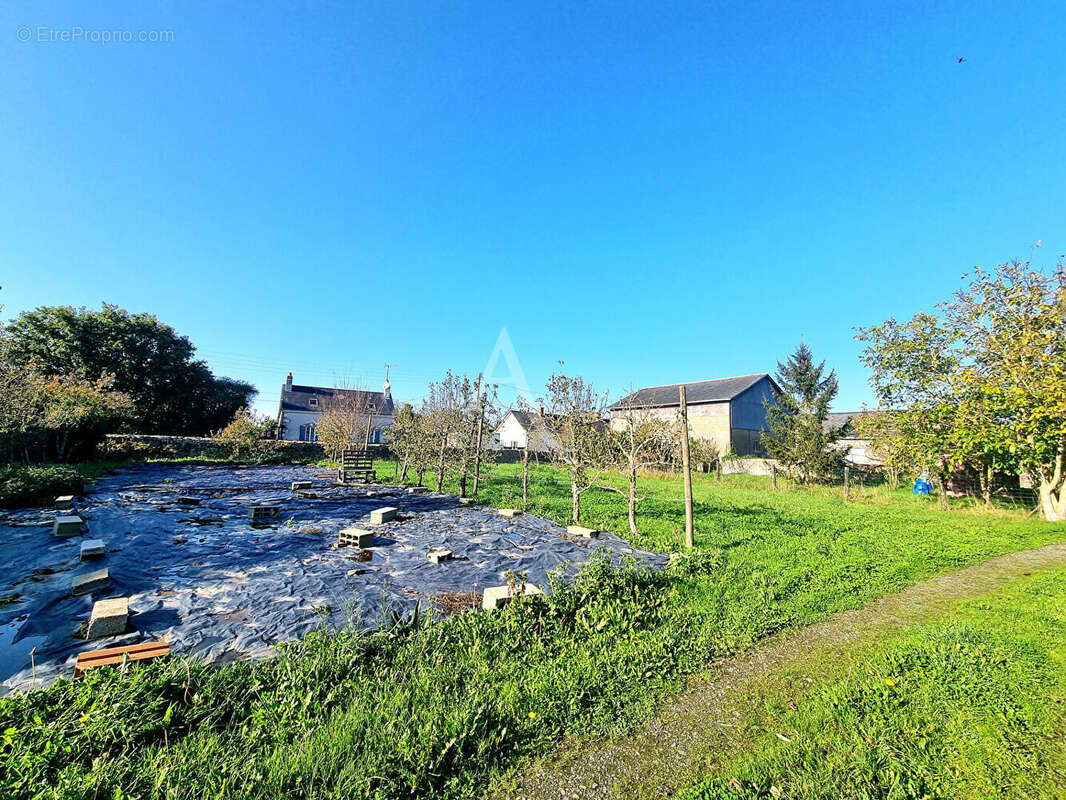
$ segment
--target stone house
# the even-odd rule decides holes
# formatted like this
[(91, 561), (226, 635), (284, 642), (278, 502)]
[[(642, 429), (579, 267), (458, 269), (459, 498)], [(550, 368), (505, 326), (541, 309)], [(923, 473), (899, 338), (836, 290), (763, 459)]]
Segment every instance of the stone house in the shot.
[(340, 393), (355, 395), (360, 403), (373, 410), (370, 443), (383, 443), (383, 429), (392, 424), (394, 408), (389, 381), (385, 381), (381, 392), (296, 385), (290, 371), (281, 391), (278, 415), (278, 439), (292, 441), (317, 441), (316, 422), (331, 398)]

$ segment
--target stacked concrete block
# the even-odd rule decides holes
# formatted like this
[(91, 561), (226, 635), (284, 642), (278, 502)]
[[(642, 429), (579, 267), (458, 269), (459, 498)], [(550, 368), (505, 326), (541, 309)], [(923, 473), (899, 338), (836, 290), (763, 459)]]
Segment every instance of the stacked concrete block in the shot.
[(126, 632), (129, 614), (128, 603), (128, 598), (111, 598), (94, 603), (87, 631), (87, 638), (92, 639), (120, 635)]
[(339, 532), (338, 543), (341, 546), (353, 546), (363, 549), (373, 546), (375, 538), (374, 533), (363, 529), (353, 528), (345, 528)]
[(102, 589), (109, 585), (110, 581), (108, 568), (104, 567), (99, 569), (73, 576), (71, 588), (71, 594), (78, 595), (90, 593)]
[(250, 509), (250, 515), (253, 521), (258, 521), (280, 517), (281, 508), (277, 506), (255, 506)]
[(370, 517), (370, 524), (375, 525), (379, 525), (389, 521), (396, 520), (398, 509), (394, 507), (384, 507), (371, 511)]
[(483, 595), (482, 607), (487, 610), (498, 609), (510, 602), (514, 597), (523, 596), (542, 595), (542, 591), (538, 586), (528, 583), (524, 583), (519, 586), (506, 585), (486, 588)]
[(53, 523), (53, 534), (58, 537), (65, 538), (81, 535), (83, 531), (83, 522), (82, 518), (76, 515), (57, 516)]

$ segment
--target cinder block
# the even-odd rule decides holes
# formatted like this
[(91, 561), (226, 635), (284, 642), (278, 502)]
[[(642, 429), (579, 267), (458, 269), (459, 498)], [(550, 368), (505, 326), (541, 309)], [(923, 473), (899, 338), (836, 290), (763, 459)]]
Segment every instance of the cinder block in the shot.
[(542, 590), (534, 584), (525, 583), (520, 586), (514, 587), (507, 585), (486, 588), (483, 595), (482, 607), (489, 610), (497, 609), (507, 604), (516, 596), (527, 596), (543, 594)]
[(101, 557), (106, 554), (106, 543), (100, 539), (90, 539), (82, 541), (80, 549), (80, 560), (84, 560)]
[(92, 639), (119, 635), (125, 633), (128, 621), (128, 598), (111, 598), (94, 603), (87, 631), (87, 638)]
[(567, 526), (567, 533), (574, 536), (578, 536), (586, 538), (598, 538), (600, 534), (600, 531), (582, 526), (572, 525)]
[(370, 516), (370, 524), (375, 525), (379, 525), (395, 519), (399, 510), (394, 507), (385, 507), (371, 511)]
[(182, 496), (177, 498), (177, 503), (183, 505), (201, 505), (201, 499), (197, 497), (187, 496)]
[(109, 569), (105, 567), (93, 571), (75, 575), (72, 580), (71, 592), (74, 596), (89, 593), (105, 587), (109, 584)]
[(308, 490), (312, 489), (312, 481), (295, 481), (291, 483), (291, 491), (297, 492), (298, 491)]
[(375, 538), (375, 533), (363, 529), (353, 528), (346, 528), (339, 532), (338, 543), (341, 546), (355, 546), (364, 549), (373, 546)]
[(70, 495), (56, 497), (54, 502), (55, 508), (63, 510), (72, 508), (74, 497)]
[(260, 520), (280, 517), (281, 508), (277, 506), (255, 506), (250, 509), (250, 515), (253, 520)]
[(453, 555), (451, 551), (443, 550), (436, 551), (433, 551), (428, 554), (428, 560), (430, 563), (437, 564), (453, 560)]
[(65, 538), (81, 535), (83, 531), (83, 522), (82, 518), (76, 515), (67, 515), (57, 517), (53, 523), (53, 534), (58, 537)]
[(408, 493), (415, 494), (424, 494), (429, 492), (428, 487), (420, 486), (414, 486), (407, 489)]
[(301, 490), (296, 492), (297, 497), (301, 499), (318, 499), (319, 495), (312, 491), (305, 491)]
[(467, 497), (460, 497), (459, 500), (460, 505), (467, 506), (471, 506), (475, 504), (475, 499)]
[(522, 515), (524, 511), (516, 509), (499, 509), (499, 515), (506, 518), (514, 518)]

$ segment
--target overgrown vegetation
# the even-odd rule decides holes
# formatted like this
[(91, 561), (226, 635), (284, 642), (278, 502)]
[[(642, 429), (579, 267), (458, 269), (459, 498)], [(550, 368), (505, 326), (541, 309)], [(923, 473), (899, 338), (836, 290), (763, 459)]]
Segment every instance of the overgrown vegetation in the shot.
[(949, 619), (913, 630), (876, 651), (851, 660), (836, 679), (790, 699), (777, 696), (753, 697), (739, 738), (749, 746), (699, 783), (678, 793), (678, 800), (733, 800), (739, 798), (791, 798), (795, 800), (969, 798), (1058, 798), (1066, 794), (1066, 668), (1060, 655), (1066, 644), (1066, 571), (1058, 570), (967, 603)]
[(80, 493), (87, 482), (123, 465), (126, 462), (98, 461), (83, 464), (69, 465), (0, 465), (0, 507), (9, 508), (33, 505), (50, 505), (56, 496)]
[[(276, 661), (209, 668), (180, 658), (127, 673), (100, 672), (78, 685), (62, 682), (40, 692), (0, 699), (0, 730), (7, 730), (0, 760), (0, 794), (13, 797), (153, 797), (313, 797), (318, 798), (469, 797), (528, 756), (545, 753), (564, 735), (578, 738), (625, 731), (650, 711), (655, 700), (718, 656), (742, 649), (775, 630), (814, 621), (939, 571), (1066, 536), (1064, 529), (1014, 515), (941, 514), (905, 494), (846, 504), (826, 490), (770, 493), (758, 478), (728, 475), (721, 483), (696, 475), (697, 548), (660, 573), (628, 566), (616, 571), (599, 560), (572, 586), (557, 586), (549, 598), (514, 604), (502, 613), (475, 613), (434, 624), (396, 622), (376, 633), (320, 633), (288, 646)], [(642, 546), (675, 551), (682, 525), (677, 480), (644, 479), (647, 533), (635, 540)], [(529, 506), (564, 523), (571, 515), (569, 476), (561, 469), (534, 465)], [(583, 509), (596, 526), (628, 533), (627, 504), (614, 493), (589, 491)], [(519, 490), (521, 465), (496, 465), (479, 496), (497, 501)], [(389, 463), (378, 463), (379, 474), (389, 474)]]

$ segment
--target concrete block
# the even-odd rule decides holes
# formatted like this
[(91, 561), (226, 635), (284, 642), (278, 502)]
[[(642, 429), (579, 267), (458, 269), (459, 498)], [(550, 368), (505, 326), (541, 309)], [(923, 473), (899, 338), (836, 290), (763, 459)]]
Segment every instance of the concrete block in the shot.
[(375, 525), (379, 525), (395, 519), (399, 510), (394, 507), (384, 507), (370, 512), (370, 524)]
[(439, 550), (435, 551), (431, 551), (428, 555), (428, 560), (430, 563), (437, 564), (453, 560), (453, 555), (451, 551), (443, 550)]
[(253, 520), (261, 520), (279, 517), (281, 510), (279, 506), (255, 506), (250, 509), (250, 515)]
[(475, 504), (475, 498), (463, 497), (459, 499), (460, 505), (467, 506), (471, 506)]
[(312, 489), (313, 484), (312, 481), (295, 481), (291, 483), (291, 491), (295, 492), (300, 491), (308, 490)]
[(582, 526), (572, 525), (567, 526), (567, 533), (573, 536), (579, 536), (585, 538), (598, 538), (600, 534), (600, 531)]
[(56, 496), (54, 504), (55, 508), (63, 510), (72, 508), (74, 498), (72, 495)]
[(93, 592), (109, 585), (109, 569), (105, 567), (93, 571), (75, 575), (72, 580), (71, 592), (74, 596)]
[(302, 490), (296, 492), (297, 497), (301, 499), (318, 499), (319, 495), (312, 491), (306, 491)]
[(183, 505), (201, 505), (201, 499), (197, 497), (187, 496), (181, 496), (177, 498), (177, 503)]
[(499, 515), (506, 518), (514, 518), (522, 515), (524, 511), (516, 509), (499, 509)]
[(106, 554), (106, 543), (100, 539), (88, 539), (81, 542), (80, 553), (80, 560), (84, 560), (101, 557)]
[(128, 622), (128, 598), (111, 598), (94, 603), (87, 631), (87, 638), (92, 639), (119, 635), (125, 633)]
[(525, 583), (512, 589), (511, 585), (506, 585), (486, 588), (483, 594), (482, 608), (490, 610), (500, 608), (508, 603), (516, 596), (527, 596), (543, 594), (542, 590), (534, 584)]
[(428, 487), (420, 486), (414, 486), (407, 489), (408, 493), (415, 494), (424, 494), (429, 492)]
[(362, 529), (354, 528), (346, 528), (339, 532), (338, 543), (341, 546), (355, 546), (362, 549), (374, 546), (375, 536), (373, 532)]
[(53, 523), (53, 534), (58, 537), (65, 538), (81, 535), (83, 531), (83, 522), (82, 518), (76, 515), (67, 515), (57, 517)]

